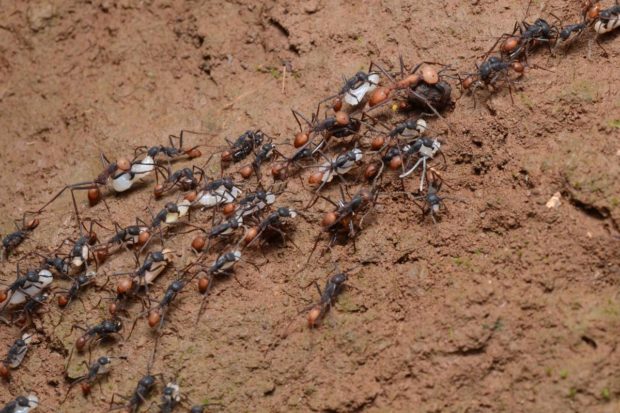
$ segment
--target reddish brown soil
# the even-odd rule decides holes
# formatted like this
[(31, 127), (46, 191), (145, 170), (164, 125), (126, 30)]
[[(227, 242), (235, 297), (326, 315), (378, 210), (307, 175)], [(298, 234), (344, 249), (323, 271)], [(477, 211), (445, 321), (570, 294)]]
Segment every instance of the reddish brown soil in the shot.
[[(463, 96), (447, 116), (453, 131), (434, 119), (432, 125), (444, 138), (448, 167), (444, 174), (449, 211), (437, 225), (421, 220), (417, 207), (396, 194), (383, 197), (356, 242), (341, 246), (304, 266), (319, 227), (298, 219), (291, 237), (304, 253), (289, 243), (246, 252), (259, 271), (246, 262), (237, 267), (237, 280), (218, 282), (203, 318), (195, 324), (200, 299), (193, 284), (169, 312), (152, 371), (179, 380), (189, 402), (219, 402), (223, 411), (613, 412), (620, 410), (619, 334), (620, 322), (620, 259), (618, 233), (620, 222), (620, 46), (617, 33), (601, 40), (609, 56), (604, 57), (589, 34), (552, 58), (543, 49), (530, 58), (531, 67), (510, 96), (506, 88), (489, 98), (482, 91), (475, 109), (471, 97)], [(188, 144), (218, 145), (250, 128), (260, 128), (284, 143), (298, 128), (289, 112), (292, 107), (311, 114), (318, 100), (338, 90), (342, 78), (375, 61), (394, 68), (399, 54), (409, 63), (429, 60), (450, 63), (462, 71), (470, 70), (496, 37), (524, 18), (526, 2), (498, 1), (450, 2), (365, 2), (363, 7), (324, 1), (244, 2), (98, 0), (90, 2), (40, 0), (29, 2), (0, 1), (0, 155), (4, 178), (0, 184), (1, 233), (12, 231), (12, 220), (44, 203), (65, 184), (92, 178), (100, 171), (99, 152), (114, 158), (132, 153), (134, 146), (165, 143), (167, 135), (184, 129), (208, 131), (210, 136), (190, 136)], [(104, 300), (113, 282), (102, 289), (92, 289), (62, 313), (54, 303), (37, 320), (36, 344), (10, 382), (0, 384), (0, 403), (32, 389), (42, 399), (42, 412), (107, 411), (113, 393), (128, 395), (145, 372), (154, 337), (142, 319), (128, 341), (96, 347), (92, 357), (105, 353), (128, 356), (86, 400), (76, 387), (59, 408), (69, 387), (62, 374), (66, 358), (78, 335), (70, 326), (93, 324), (106, 315)], [(69, 195), (65, 195), (42, 215), (40, 227), (1, 268), (3, 280), (13, 279), (17, 259), (34, 248), (46, 252), (78, 233)], [(322, 325), (313, 331), (297, 313), (318, 296), (310, 282), (324, 283), (337, 260), (341, 269), (358, 267)], [(168, 200), (152, 201), (150, 184), (127, 195), (107, 198), (113, 217), (125, 226), (159, 208)], [(553, 12), (566, 22), (578, 20), (577, 1), (533, 2), (527, 20)], [(99, 268), (100, 285), (113, 273), (135, 268), (130, 254), (120, 254)], [(299, 208), (310, 197), (295, 181), (278, 203)], [(192, 260), (188, 234), (167, 242), (178, 253), (177, 268)], [(88, 209), (84, 193), (77, 193), (82, 214), (112, 224), (103, 204)], [(0, 344), (2, 351), (19, 335), (19, 327), (1, 327)], [(74, 355), (68, 374), (82, 373), (85, 356)], [(171, 270), (153, 288), (157, 298), (175, 275)], [(557, 210), (545, 208), (546, 201), (559, 190), (563, 201)], [(281, 91), (283, 61), (294, 70)], [(211, 214), (199, 212), (193, 221), (208, 227)], [(320, 202), (309, 215), (315, 220), (330, 205)], [(336, 185), (325, 194), (337, 195)], [(133, 320), (126, 320), (125, 337)]]

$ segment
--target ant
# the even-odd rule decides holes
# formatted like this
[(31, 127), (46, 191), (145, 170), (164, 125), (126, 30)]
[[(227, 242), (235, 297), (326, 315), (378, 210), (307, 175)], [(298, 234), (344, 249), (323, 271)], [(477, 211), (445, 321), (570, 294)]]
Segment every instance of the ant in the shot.
[(199, 319), (205, 307), (209, 292), (212, 286), (214, 275), (228, 274), (231, 271), (236, 263), (241, 260), (241, 252), (238, 250), (233, 250), (219, 255), (214, 262), (206, 271), (200, 270), (195, 274), (193, 278), (202, 272), (206, 272), (206, 276), (202, 276), (198, 278), (198, 290), (204, 297), (198, 312), (198, 319)]
[(276, 199), (276, 195), (269, 190), (260, 189), (247, 195), (238, 201), (238, 207), (235, 213), (235, 217), (242, 218), (256, 213), (264, 209), (268, 206), (273, 204)]
[[(282, 238), (283, 242), (285, 242), (286, 238), (290, 238), (280, 227), (282, 224), (281, 218), (289, 218), (293, 219), (297, 217), (297, 212), (290, 208), (284, 207), (280, 207), (259, 222), (257, 226), (249, 229), (244, 238), (244, 242), (246, 243), (246, 247), (250, 245), (262, 235), (266, 230), (273, 230), (279, 233)], [(295, 245), (292, 240), (290, 241)]]
[(77, 276), (73, 281), (69, 289), (65, 290), (65, 294), (59, 295), (57, 299), (59, 307), (64, 308), (74, 299), (79, 298), (78, 293), (84, 288), (94, 283), (95, 283), (95, 279), (96, 273), (90, 271), (86, 272), (86, 271)]
[(117, 393), (113, 394), (110, 406), (114, 405), (114, 397), (118, 396), (126, 401), (125, 405), (110, 409), (111, 410), (123, 409), (123, 413), (137, 413), (142, 403), (146, 403), (146, 399), (154, 388), (156, 383), (156, 377), (161, 376), (160, 374), (154, 375), (150, 373), (156, 351), (154, 349), (147, 366), (147, 374), (139, 380), (131, 396), (126, 397)]
[(308, 325), (310, 328), (317, 327), (320, 322), (333, 304), (337, 296), (342, 289), (345, 283), (348, 279), (347, 273), (339, 273), (329, 277), (322, 292), (319, 286), (316, 282), (314, 282), (320, 296), (320, 300), (315, 304), (310, 307), (308, 315)]
[(136, 218), (136, 225), (132, 225), (122, 228), (115, 222), (116, 231), (114, 236), (107, 241), (107, 245), (111, 245), (115, 244), (119, 245), (123, 245), (129, 248), (135, 245), (144, 245), (150, 238), (149, 226), (144, 222), (138, 218)]
[[(333, 116), (328, 116), (320, 122), (318, 119), (318, 112), (312, 116), (312, 121), (309, 120), (296, 110), (291, 110), (301, 131), (295, 136), (294, 143), (294, 147), (298, 148), (305, 145), (312, 140), (310, 138), (313, 133), (325, 135), (323, 141), (327, 141), (330, 137), (343, 138), (356, 134), (360, 131), (362, 123), (365, 123), (363, 114), (360, 120), (343, 111), (336, 111)], [(308, 128), (305, 132), (301, 123), (300, 118), (307, 124)]]
[(226, 141), (230, 148), (221, 154), (221, 160), (223, 163), (234, 162), (238, 162), (244, 159), (257, 148), (262, 144), (266, 136), (261, 130), (247, 130), (233, 142), (230, 142), (227, 138)]
[(298, 170), (302, 168), (300, 162), (307, 159), (313, 159), (316, 154), (324, 147), (326, 141), (322, 141), (317, 144), (311, 142), (307, 142), (294, 152), (292, 156), (287, 157), (281, 154), (280, 155), (285, 160), (274, 165), (271, 170), (271, 173), (275, 180), (278, 179), (283, 180), (292, 175), (291, 166), (295, 166)]
[(257, 152), (254, 159), (250, 165), (243, 168), (239, 171), (244, 179), (248, 179), (251, 175), (253, 171), (256, 176), (259, 183), (261, 179), (261, 174), (260, 169), (262, 164), (272, 158), (275, 154), (282, 155), (277, 151), (275, 143), (268, 142), (270, 143), (263, 144)]
[(398, 176), (402, 179), (410, 175), (422, 164), (422, 174), (420, 180), (420, 191), (422, 191), (426, 180), (427, 168), (427, 162), (433, 159), (436, 154), (441, 154), (445, 165), (447, 162), (445, 156), (441, 150), (441, 144), (439, 140), (424, 137), (415, 141), (413, 144), (404, 146), (401, 152), (403, 158), (409, 158), (413, 155), (418, 155), (418, 160), (413, 166)]
[(599, 11), (597, 20), (595, 22), (594, 26), (594, 30), (599, 34), (603, 34), (608, 33), (614, 30), (620, 26), (620, 5), (617, 0), (616, 1), (615, 5), (607, 9), (601, 10)]
[(117, 293), (123, 297), (129, 293), (134, 294), (142, 287), (144, 287), (148, 297), (148, 287), (164, 270), (173, 261), (174, 255), (173, 251), (169, 249), (164, 249), (160, 251), (149, 252), (144, 261), (135, 271), (127, 273), (116, 273), (113, 275), (120, 275), (131, 274), (134, 279), (127, 279), (120, 281), (117, 287)]
[(166, 384), (163, 390), (162, 399), (161, 397), (162, 403), (159, 407), (161, 413), (172, 413), (176, 406), (180, 404), (182, 399), (180, 392), (180, 386), (175, 382), (170, 382)]
[(22, 332), (32, 325), (33, 325), (33, 315), (37, 315), (39, 307), (43, 305), (48, 301), (49, 295), (43, 292), (39, 292), (38, 294), (31, 296), (27, 296), (27, 299), (23, 307), (12, 315), (11, 324), (15, 315), (20, 313), (24, 314), (18, 319), (18, 324), (21, 325)]
[(318, 198), (318, 194), (325, 185), (333, 180), (333, 176), (337, 176), (346, 183), (342, 175), (346, 174), (358, 164), (361, 162), (363, 155), (362, 151), (358, 148), (354, 148), (339, 155), (332, 160), (322, 153), (321, 154), (327, 161), (320, 166), (318, 171), (309, 177), (308, 182), (313, 185), (319, 184), (314, 197), (305, 208), (307, 209), (313, 205)]
[(174, 188), (178, 186), (184, 191), (192, 190), (198, 187), (205, 175), (204, 171), (201, 168), (194, 165), (192, 168), (183, 168), (172, 173), (168, 172), (163, 184), (157, 184), (154, 189), (154, 197), (160, 197)]
[[(150, 393), (153, 389), (156, 383), (156, 379), (154, 375), (147, 374), (141, 378), (138, 382), (134, 391), (130, 397), (126, 398), (120, 395), (117, 395), (127, 400), (127, 404), (123, 406), (116, 408), (110, 410), (123, 409), (123, 413), (136, 413), (142, 403), (146, 403), (146, 399)], [(114, 402), (114, 397), (116, 394), (112, 397), (111, 406)]]
[(118, 193), (128, 191), (138, 179), (147, 175), (158, 167), (152, 157), (148, 155), (141, 160), (137, 160), (137, 157), (130, 161), (125, 158), (121, 158), (112, 164), (102, 152), (101, 159), (104, 166), (103, 170), (94, 180), (81, 182), (67, 185), (63, 188), (35, 213), (40, 213), (68, 189), (70, 190), (74, 208), (78, 222), (80, 221), (77, 205), (74, 194), (75, 190), (87, 190), (89, 203), (92, 206), (96, 205), (101, 198), (101, 193), (100, 188), (110, 183), (113, 191)]
[(130, 331), (129, 336), (130, 337), (134, 329), (138, 319), (140, 318), (148, 312), (148, 321), (149, 327), (154, 328), (156, 325), (159, 331), (163, 325), (165, 314), (172, 301), (173, 301), (186, 285), (185, 281), (179, 279), (172, 282), (167, 288), (163, 296), (157, 305), (154, 307), (137, 316)]
[[(430, 183), (427, 194), (419, 196), (413, 198), (416, 205), (421, 209), (423, 214), (423, 218), (429, 213), (432, 219), (435, 224), (437, 223), (436, 216), (440, 211), (441, 206), (447, 211), (447, 208), (443, 200), (450, 199), (454, 199), (459, 200), (455, 198), (441, 197), (438, 194), (441, 187), (441, 182), (436, 188)], [(424, 200), (424, 205), (420, 206), (415, 200)]]
[(26, 222), (26, 214), (24, 214), (22, 218), (22, 222), (20, 226), (15, 221), (15, 225), (18, 230), (5, 236), (2, 240), (2, 252), (0, 255), (0, 262), (6, 257), (8, 258), (9, 254), (14, 250), (26, 239), (29, 234), (33, 232), (35, 228), (39, 225), (40, 221), (35, 218)]
[(32, 341), (32, 334), (26, 334), (25, 334), (14, 342), (9, 349), (5, 358), (0, 361), (0, 377), (8, 380), (10, 376), (10, 372), (9, 369), (15, 369), (19, 367), (24, 359), (27, 352)]
[[(354, 222), (356, 217), (365, 210), (365, 207), (376, 200), (376, 194), (373, 189), (361, 188), (348, 202), (344, 202), (345, 197), (341, 186), (341, 196), (343, 200), (335, 203), (328, 198), (320, 196), (331, 204), (336, 208), (335, 211), (325, 213), (321, 222), (322, 230), (332, 235), (328, 248), (330, 248), (337, 240), (344, 230), (348, 230), (347, 236), (353, 240), (357, 234), (357, 229), (362, 227), (364, 218), (368, 212), (364, 213), (358, 222)], [(321, 238), (320, 234), (316, 240), (307, 261), (309, 262)]]
[(476, 105), (475, 92), (479, 86), (486, 86), (492, 90), (495, 86), (496, 82), (502, 77), (506, 79), (508, 83), (511, 100), (514, 104), (512, 93), (512, 81), (508, 75), (508, 70), (512, 68), (520, 77), (524, 70), (523, 64), (517, 61), (506, 61), (496, 56), (491, 56), (480, 65), (476, 64), (477, 72), (473, 74), (469, 74), (461, 83), (464, 90), (471, 90), (471, 93), (474, 97), (474, 108)]
[(223, 204), (228, 204), (234, 202), (241, 193), (242, 192), (235, 184), (231, 177), (225, 177), (206, 183), (197, 193), (195, 203), (197, 203), (205, 208), (209, 208)]
[(80, 353), (88, 343), (91, 348), (93, 343), (101, 341), (116, 334), (119, 334), (123, 327), (121, 320), (117, 318), (112, 319), (105, 319), (99, 323), (91, 327), (85, 328), (78, 325), (73, 325), (71, 330), (78, 329), (84, 331), (84, 334), (77, 339), (75, 345), (75, 347)]
[[(135, 149), (135, 155), (138, 156), (147, 153), (147, 155), (153, 159), (155, 159), (158, 154), (162, 154), (173, 160), (185, 155), (190, 159), (196, 158), (202, 155), (199, 149), (199, 145), (187, 149), (183, 148), (183, 141), (184, 133), (199, 134), (199, 135), (203, 133), (186, 130), (181, 130), (180, 135), (179, 136), (171, 135), (168, 136), (170, 146), (159, 145), (148, 148), (146, 146), (142, 146)], [(179, 139), (179, 147), (175, 146), (174, 139)]]
[(364, 98), (376, 88), (380, 81), (380, 77), (378, 72), (372, 71), (374, 64), (371, 62), (370, 66), (367, 72), (359, 71), (350, 78), (344, 78), (344, 84), (338, 94), (326, 98), (319, 102), (319, 108), (322, 103), (336, 98), (334, 106), (337, 111), (341, 108), (343, 99), (348, 104), (353, 107), (357, 106), (363, 102)]
[[(550, 25), (545, 19), (539, 18), (532, 24), (528, 23), (524, 21), (515, 23), (513, 32), (509, 34), (507, 33), (500, 36), (487, 54), (487, 56), (492, 52), (496, 45), (503, 41), (500, 50), (501, 55), (509, 61), (520, 60), (522, 57), (526, 62), (531, 49), (535, 46), (542, 43), (546, 44), (551, 54), (553, 54), (551, 47), (552, 43), (556, 42), (558, 37), (561, 33), (557, 27)], [(520, 33), (516, 36), (517, 31)]]
[(20, 396), (13, 400), (7, 403), (1, 410), (0, 408), (0, 413), (29, 413), (31, 409), (36, 408), (39, 404), (38, 397), (34, 394), (27, 396)]
[[(391, 82), (390, 86), (378, 87), (369, 98), (369, 106), (372, 108), (377, 108), (388, 103), (398, 95), (392, 96), (393, 92), (403, 92), (408, 102), (393, 106), (393, 110), (409, 106), (414, 108), (429, 109), (438, 117), (447, 122), (440, 112), (447, 108), (451, 105), (451, 86), (441, 78), (444, 71), (451, 70), (451, 67), (434, 62), (422, 62), (417, 65), (407, 74), (408, 71), (401, 57), (399, 57), (400, 67), (400, 80), (396, 80), (393, 75), (375, 63), (378, 68)], [(443, 68), (437, 72), (431, 65), (441, 65)]]
[(81, 384), (81, 388), (83, 396), (87, 396), (90, 394), (93, 385), (97, 379), (105, 375), (109, 374), (112, 362), (112, 360), (117, 358), (120, 359), (127, 360), (127, 357), (123, 356), (116, 357), (108, 356), (101, 356), (94, 362), (89, 365), (84, 361), (83, 362), (87, 367), (87, 373), (74, 379), (70, 379), (71, 381), (69, 388), (61, 404), (64, 404), (72, 388), (77, 384)]
[(17, 276), (14, 282), (8, 285), (4, 291), (0, 291), (0, 303), (7, 301), (0, 310), (0, 314), (8, 305), (17, 306), (27, 301), (27, 298), (35, 295), (50, 285), (53, 280), (53, 275), (49, 270), (45, 269), (28, 270), (25, 275), (20, 275), (19, 263), (17, 266)]

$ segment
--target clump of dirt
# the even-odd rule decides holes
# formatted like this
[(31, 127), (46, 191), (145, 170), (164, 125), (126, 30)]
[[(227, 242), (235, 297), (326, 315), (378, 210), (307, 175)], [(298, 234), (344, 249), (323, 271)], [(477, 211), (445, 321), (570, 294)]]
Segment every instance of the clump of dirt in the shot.
[[(544, 50), (530, 55), (525, 75), (509, 90), (479, 94), (477, 105), (454, 85), (455, 109), (445, 115), (452, 129), (438, 119), (429, 122), (443, 137), (448, 166), (442, 173), (448, 211), (436, 225), (401, 195), (399, 185), (381, 198), (355, 242), (336, 246), (319, 258), (325, 236), (309, 263), (305, 263), (319, 232), (320, 213), (333, 207), (322, 200), (290, 229), (292, 241), (252, 249), (248, 262), (241, 262), (234, 277), (215, 284), (204, 315), (195, 321), (201, 299), (192, 284), (168, 312), (151, 371), (178, 382), (191, 403), (217, 402), (231, 411), (381, 411), (614, 411), (620, 407), (620, 380), (617, 330), (620, 326), (619, 183), (619, 47), (617, 33), (600, 38), (607, 55), (586, 35), (552, 55)], [(409, 66), (424, 60), (450, 64), (462, 72), (472, 71), (498, 35), (512, 29), (515, 21), (556, 14), (567, 22), (579, 21), (578, 4), (556, 1), (526, 5), (507, 1), (407, 4), (392, 2), (335, 5), (324, 1), (267, 3), (104, 0), (86, 3), (45, 0), (6, 3), (0, 12), (0, 151), (6, 179), (0, 182), (1, 233), (14, 231), (12, 220), (44, 204), (66, 184), (92, 179), (101, 171), (100, 152), (113, 159), (131, 154), (139, 145), (167, 144), (167, 136), (183, 129), (204, 133), (184, 135), (186, 146), (203, 145), (203, 160), (247, 129), (260, 128), (278, 143), (290, 142), (298, 128), (289, 109), (311, 115), (319, 100), (338, 91), (344, 77), (367, 68), (371, 60), (397, 71), (399, 55)], [(105, 353), (126, 356), (86, 399), (75, 386), (62, 406), (70, 386), (64, 375), (82, 375), (90, 354), (74, 354), (65, 373), (65, 362), (80, 333), (73, 325), (93, 325), (105, 317), (117, 273), (134, 270), (136, 264), (130, 252), (113, 256), (98, 269), (98, 283), (62, 312), (53, 300), (36, 319), (35, 345), (9, 382), (2, 382), (1, 403), (33, 390), (41, 399), (40, 411), (107, 411), (114, 394), (128, 395), (147, 370), (156, 336), (140, 318), (129, 340), (106, 341), (92, 350), (93, 358)], [(79, 236), (69, 193), (64, 195), (41, 215), (41, 225), (1, 267), (3, 283), (13, 279), (18, 260), (24, 268), (39, 261), (29, 251), (51, 255), (64, 240)], [(109, 228), (134, 224), (136, 216), (147, 219), (177, 195), (154, 201), (151, 181), (127, 195), (106, 197), (106, 202), (90, 209), (84, 191), (75, 193), (80, 212)], [(340, 269), (353, 269), (348, 284), (319, 328), (309, 330), (302, 309), (319, 298), (312, 283), (324, 284), (336, 261)], [(180, 269), (195, 258), (189, 247), (195, 233), (176, 236), (165, 244), (176, 252), (175, 267)], [(301, 209), (312, 197), (294, 179), (277, 203)], [(1, 327), (0, 348), (6, 348), (20, 335), (19, 326)], [(168, 270), (153, 287), (150, 296), (159, 298), (176, 273)], [(123, 321), (125, 338), (141, 308), (137, 302)], [(212, 215), (198, 212), (191, 223), (209, 229)], [(557, 209), (544, 206), (557, 191), (562, 195)], [(337, 200), (337, 184), (324, 193)], [(206, 172), (213, 176), (218, 168), (210, 162)], [(104, 239), (113, 232), (96, 228)], [(174, 163), (175, 169), (197, 162)]]

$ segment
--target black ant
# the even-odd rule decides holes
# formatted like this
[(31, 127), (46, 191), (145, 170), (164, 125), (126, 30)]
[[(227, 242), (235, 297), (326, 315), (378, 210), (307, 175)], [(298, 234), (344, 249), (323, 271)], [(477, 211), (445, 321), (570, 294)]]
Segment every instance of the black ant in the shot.
[(23, 214), (21, 225), (19, 225), (15, 221), (15, 225), (18, 230), (5, 236), (2, 240), (2, 252), (0, 255), (0, 262), (6, 257), (8, 258), (9, 254), (18, 247), (39, 224), (39, 220), (35, 218), (26, 222), (26, 214)]
[(87, 367), (87, 373), (74, 379), (68, 378), (71, 382), (68, 390), (64, 398), (61, 403), (62, 405), (66, 401), (72, 388), (77, 384), (81, 384), (81, 388), (83, 396), (87, 396), (91, 393), (92, 387), (99, 378), (105, 375), (109, 374), (113, 359), (120, 359), (127, 360), (127, 357), (123, 356), (116, 357), (108, 356), (101, 356), (94, 362), (89, 365), (84, 360), (83, 362)]
[(79, 298), (78, 295), (80, 291), (91, 284), (95, 283), (95, 279), (96, 273), (92, 272), (84, 271), (75, 278), (73, 282), (69, 288), (65, 290), (65, 293), (58, 296), (57, 300), (59, 307), (63, 308), (70, 304), (74, 299)]
[(345, 183), (343, 176), (360, 163), (364, 153), (358, 148), (354, 148), (339, 155), (332, 160), (321, 152), (322, 156), (327, 160), (324, 164), (320, 166), (318, 171), (310, 176), (308, 181), (312, 185), (319, 185), (313, 198), (306, 207), (307, 210), (309, 208), (315, 203), (318, 198), (318, 194), (325, 185), (333, 180), (333, 176), (338, 176)]
[(194, 203), (202, 206), (205, 208), (209, 208), (234, 202), (241, 193), (241, 190), (236, 185), (231, 177), (224, 177), (206, 183), (199, 191), (198, 189)]
[(155, 387), (157, 376), (161, 376), (161, 374), (154, 375), (150, 373), (156, 351), (154, 350), (149, 361), (147, 368), (147, 374), (140, 379), (137, 384), (136, 387), (131, 396), (126, 397), (117, 393), (113, 394), (110, 406), (114, 405), (114, 397), (118, 396), (126, 401), (126, 404), (121, 406), (109, 409), (111, 410), (123, 409), (123, 413), (137, 413), (142, 403), (146, 403), (146, 399)]
[(8, 380), (10, 376), (10, 372), (9, 369), (15, 369), (20, 366), (27, 352), (32, 341), (32, 334), (26, 334), (25, 334), (14, 342), (9, 349), (5, 358), (0, 361), (0, 377)]
[(196, 272), (192, 278), (196, 277), (202, 273), (206, 273), (206, 276), (202, 276), (198, 277), (198, 290), (204, 297), (198, 312), (198, 320), (200, 317), (206, 304), (209, 293), (213, 283), (213, 279), (215, 275), (228, 274), (233, 268), (236, 263), (241, 260), (241, 252), (238, 250), (232, 250), (219, 255), (211, 266), (206, 269), (206, 271), (201, 269)]
[[(153, 159), (155, 159), (158, 154), (162, 154), (171, 159), (176, 159), (182, 156), (186, 156), (190, 159), (198, 157), (202, 155), (199, 149), (199, 145), (189, 148), (190, 149), (183, 148), (183, 143), (184, 133), (199, 134), (199, 135), (203, 133), (186, 130), (181, 130), (180, 135), (179, 136), (169, 135), (169, 140), (170, 146), (157, 145), (149, 148), (146, 146), (142, 146), (135, 149), (135, 155), (138, 156), (145, 153)], [(179, 139), (179, 147), (175, 146), (174, 139)]]
[(26, 301), (23, 307), (12, 315), (12, 323), (16, 314), (22, 314), (20, 318), (18, 319), (18, 323), (23, 331), (30, 327), (33, 323), (33, 316), (38, 314), (39, 307), (47, 303), (50, 295), (44, 292), (40, 292), (35, 295), (28, 295)]
[(199, 167), (194, 165), (192, 168), (183, 168), (172, 173), (168, 171), (168, 175), (165, 179), (163, 184), (157, 184), (154, 189), (154, 197), (160, 197), (178, 186), (184, 191), (192, 190), (198, 187), (205, 176), (205, 172)]
[(93, 181), (86, 181), (68, 185), (63, 188), (35, 213), (40, 213), (68, 189), (70, 190), (74, 208), (78, 222), (80, 221), (79, 213), (74, 195), (74, 191), (79, 190), (87, 190), (89, 203), (92, 206), (98, 203), (101, 198), (101, 193), (100, 188), (110, 183), (113, 191), (117, 193), (124, 192), (130, 189), (138, 179), (144, 177), (158, 167), (152, 157), (148, 156), (141, 160), (134, 159), (130, 161), (125, 158), (121, 158), (112, 164), (103, 153), (100, 158), (105, 168)]
[(473, 74), (469, 74), (461, 83), (464, 90), (471, 90), (471, 93), (474, 97), (474, 108), (476, 104), (475, 93), (478, 87), (483, 86), (493, 89), (500, 78), (506, 79), (508, 83), (511, 100), (514, 102), (512, 94), (512, 81), (508, 74), (509, 69), (514, 70), (518, 75), (522, 75), (524, 68), (523, 64), (517, 61), (506, 61), (496, 56), (491, 56), (480, 65), (476, 64), (477, 72)]
[[(435, 225), (437, 221), (435, 217), (439, 214), (441, 208), (447, 211), (447, 208), (443, 200), (450, 199), (460, 200), (456, 198), (446, 197), (440, 197), (438, 193), (441, 187), (441, 182), (436, 188), (431, 184), (428, 189), (427, 194), (419, 196), (413, 198), (416, 205), (422, 210), (423, 218), (429, 213)], [(417, 204), (416, 200), (423, 200), (424, 204), (421, 206)]]
[[(551, 47), (561, 33), (557, 27), (550, 25), (545, 19), (539, 18), (532, 24), (528, 23), (524, 21), (515, 23), (515, 26), (511, 34), (506, 33), (499, 37), (487, 55), (492, 52), (496, 45), (503, 41), (500, 47), (500, 51), (502, 55), (506, 60), (511, 61), (520, 60), (522, 57), (527, 63), (527, 58), (530, 51), (534, 46), (542, 43), (546, 44), (550, 52), (553, 54)], [(520, 33), (516, 36), (517, 31)]]
[[(372, 109), (380, 107), (388, 103), (395, 98), (404, 94), (406, 101), (393, 106), (393, 110), (408, 108), (430, 109), (438, 117), (447, 122), (440, 112), (452, 105), (451, 96), (451, 86), (443, 79), (445, 71), (451, 70), (451, 67), (434, 62), (422, 62), (417, 65), (408, 73), (401, 55), (399, 59), (400, 65), (400, 80), (396, 80), (392, 74), (375, 64), (390, 81), (390, 85), (376, 88), (369, 99), (369, 105)], [(430, 65), (442, 65), (442, 69), (437, 71)]]
[(53, 275), (48, 269), (42, 269), (28, 270), (25, 275), (21, 275), (19, 264), (17, 266), (17, 275), (15, 281), (8, 285), (6, 289), (0, 292), (0, 303), (7, 301), (0, 310), (0, 314), (9, 305), (15, 306), (26, 302), (28, 297), (31, 297), (37, 294), (50, 285), (53, 280)]
[[(280, 207), (259, 222), (257, 226), (249, 228), (244, 238), (244, 241), (247, 247), (252, 244), (255, 240), (259, 239), (262, 234), (269, 230), (276, 231), (282, 238), (284, 243), (288, 237), (290, 241), (290, 237), (280, 228), (283, 224), (281, 220), (284, 218), (289, 218), (293, 219), (297, 217), (298, 213), (293, 209), (285, 207)], [(291, 239), (292, 244), (297, 247)]]
[(317, 326), (334, 303), (336, 297), (343, 287), (348, 278), (347, 273), (339, 273), (329, 277), (322, 292), (319, 285), (315, 283), (317, 289), (321, 299), (317, 303), (310, 307), (308, 315), (308, 326), (312, 328)]
[(149, 327), (154, 328), (156, 325), (159, 331), (163, 325), (166, 312), (172, 301), (173, 301), (186, 285), (185, 281), (179, 279), (172, 282), (167, 288), (163, 296), (156, 306), (147, 310), (136, 317), (128, 337), (130, 337), (135, 327), (137, 320), (148, 313), (148, 321)]
[[(73, 325), (71, 331), (77, 328), (85, 332), (76, 340), (75, 347), (79, 352), (83, 351), (88, 343), (90, 348), (95, 343), (119, 334), (123, 327), (121, 320), (117, 318), (105, 319), (94, 326), (85, 328), (78, 325)], [(70, 355), (68, 364), (71, 358)]]
[(232, 162), (238, 162), (244, 159), (252, 153), (257, 148), (262, 144), (266, 136), (261, 130), (247, 130), (233, 142), (226, 140), (229, 145), (229, 149), (225, 151), (221, 154), (221, 161), (225, 163)]
[[(344, 233), (349, 239), (354, 239), (357, 234), (358, 230), (362, 228), (364, 218), (368, 212), (365, 212), (366, 207), (376, 201), (376, 194), (373, 189), (361, 188), (348, 202), (344, 202), (345, 197), (341, 186), (341, 195), (343, 200), (335, 203), (328, 198), (322, 196), (320, 197), (332, 204), (336, 208), (334, 211), (325, 213), (321, 222), (322, 229), (331, 235), (331, 239), (327, 248), (331, 248), (338, 239)], [(321, 238), (320, 234), (316, 240), (311, 252), (307, 260), (309, 262)], [(359, 220), (356, 219), (359, 214), (363, 214)]]

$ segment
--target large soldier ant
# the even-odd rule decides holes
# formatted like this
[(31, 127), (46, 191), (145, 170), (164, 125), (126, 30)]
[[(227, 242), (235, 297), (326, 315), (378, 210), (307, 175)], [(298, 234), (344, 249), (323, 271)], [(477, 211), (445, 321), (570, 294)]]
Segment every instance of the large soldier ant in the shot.
[(400, 59), (400, 80), (396, 80), (393, 75), (377, 65), (380, 70), (390, 81), (390, 85), (379, 87), (371, 94), (368, 105), (372, 108), (377, 108), (404, 94), (407, 102), (400, 105), (394, 106), (397, 108), (410, 106), (414, 108), (425, 109), (430, 109), (435, 115), (444, 120), (440, 112), (449, 107), (451, 103), (451, 88), (449, 84), (442, 79), (442, 72), (452, 69), (448, 66), (444, 66), (440, 71), (435, 70), (431, 65), (436, 65), (439, 63), (431, 62), (422, 62), (415, 66), (411, 72), (407, 75), (405, 74), (407, 70), (401, 56)]

